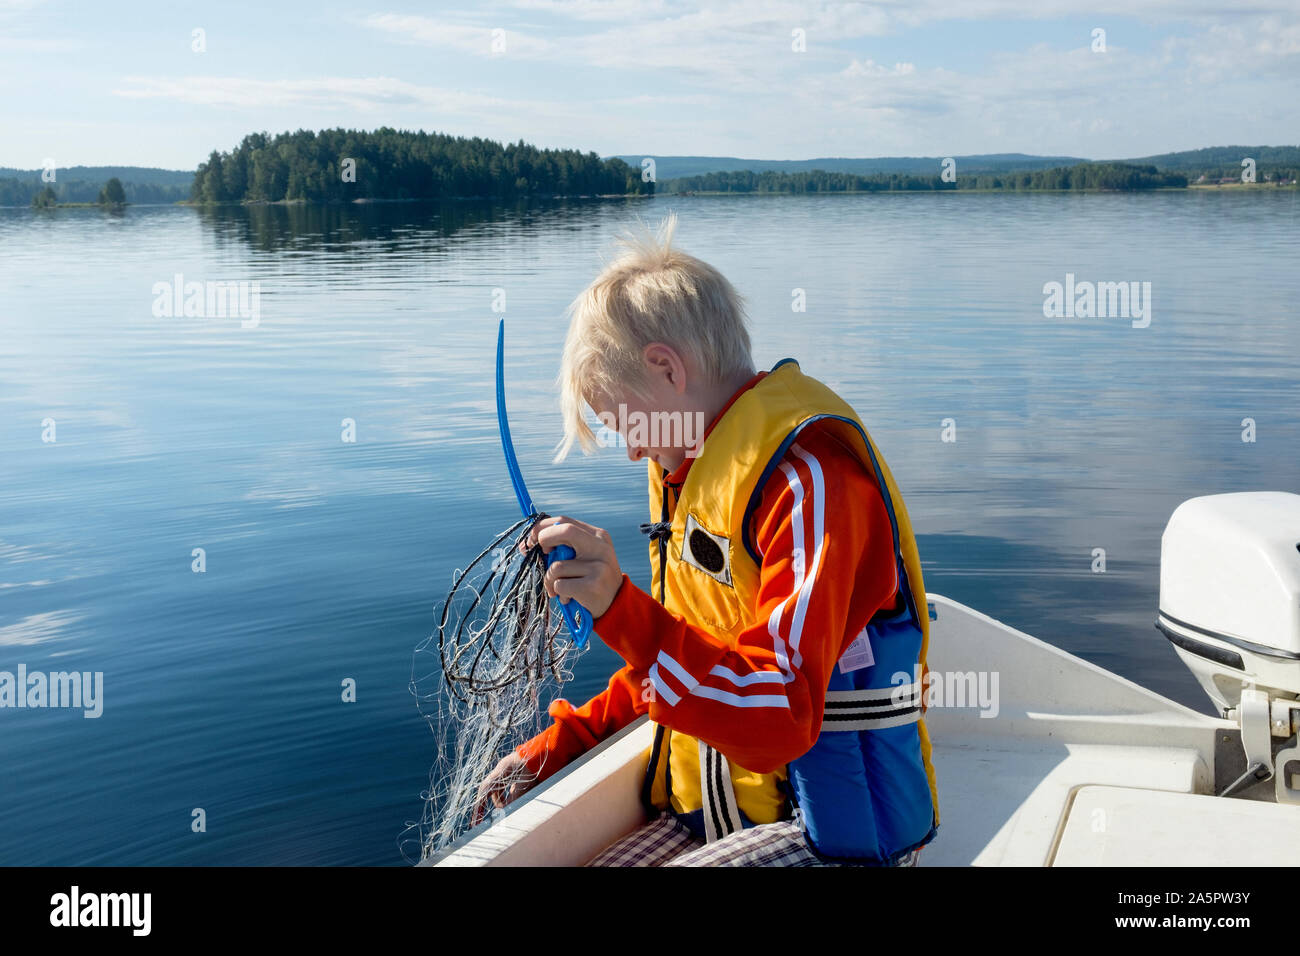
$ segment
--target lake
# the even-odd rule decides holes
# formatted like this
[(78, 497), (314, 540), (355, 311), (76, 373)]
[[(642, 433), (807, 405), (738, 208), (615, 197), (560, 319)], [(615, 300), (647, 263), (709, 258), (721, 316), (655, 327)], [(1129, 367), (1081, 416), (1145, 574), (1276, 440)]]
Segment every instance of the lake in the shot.
[[(901, 486), (916, 529), (928, 587), (1207, 714), (1210, 703), (1155, 626), (1161, 532), (1173, 508), (1190, 496), (1254, 489), (1300, 491), (1300, 337), (1296, 191), (1195, 190), (1144, 194), (951, 193), (592, 200), (507, 207), (476, 203), (301, 207), (0, 210), (0, 670), (103, 672), (102, 716), (71, 709), (0, 709), (0, 865), (403, 864), (397, 839), (420, 812), (434, 741), (408, 690), (412, 649), (429, 634), (454, 572), (518, 517), (496, 433), (492, 364), (503, 289), (511, 422), (520, 461), (537, 506), (609, 528), (626, 571), (647, 587), (645, 471), (618, 449), (550, 464), (561, 428), (554, 386), (569, 303), (597, 273), (622, 225), (679, 212), (678, 246), (719, 268), (746, 297), (759, 368), (791, 355), (856, 407)], [(1138, 282), (1147, 316), (1045, 316), (1046, 283)], [(240, 283), (257, 316), (198, 317), (170, 307), (179, 282)], [(601, 690), (620, 660), (596, 640), (564, 694), (576, 703)]]

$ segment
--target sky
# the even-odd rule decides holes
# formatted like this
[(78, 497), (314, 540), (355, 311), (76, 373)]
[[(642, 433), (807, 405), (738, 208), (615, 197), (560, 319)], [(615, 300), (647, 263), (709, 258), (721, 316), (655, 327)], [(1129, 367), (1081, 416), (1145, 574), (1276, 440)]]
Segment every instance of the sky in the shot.
[(1128, 158), (1215, 145), (1292, 145), (1300, 141), (1300, 1), (1098, 0), (1082, 4), (1065, 0), (901, 0), (878, 3), (784, 2), (780, 0), (686, 3), (669, 0), (486, 0), (463, 3), (311, 0), (197, 2), (0, 0), (0, 166), (139, 165), (191, 170), (214, 150), (230, 150), (248, 133), (337, 127), (418, 129), (614, 155), (720, 155), (768, 159), (1002, 153)]

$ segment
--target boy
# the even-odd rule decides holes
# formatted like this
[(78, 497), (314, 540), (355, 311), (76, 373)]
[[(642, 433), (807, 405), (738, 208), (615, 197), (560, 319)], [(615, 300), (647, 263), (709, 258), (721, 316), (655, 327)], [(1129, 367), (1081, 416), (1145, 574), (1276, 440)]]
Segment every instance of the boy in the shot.
[(586, 453), (597, 443), (583, 415), (584, 403), (626, 438), (629, 459), (647, 461), (652, 521), (641, 527), (650, 537), (653, 598), (623, 574), (606, 531), (562, 515), (538, 521), (526, 545), (573, 547), (575, 558), (554, 563), (545, 575), (548, 594), (578, 601), (593, 615), (595, 632), (627, 662), (602, 693), (578, 709), (561, 699), (549, 707), (554, 724), (502, 760), (480, 789), (481, 803), (501, 806), (646, 712), (657, 726), (641, 798), (652, 821), (598, 856), (593, 865), (910, 865), (938, 828), (937, 793), (922, 711), (928, 619), (919, 562), (906, 511), (888, 470), (852, 409), (788, 358), (769, 371), (755, 372), (741, 299), (720, 272), (671, 246), (676, 216), (669, 216), (656, 239), (627, 240), (628, 252), (608, 267), (573, 304), (560, 377), (566, 432), (557, 461), (578, 441)]

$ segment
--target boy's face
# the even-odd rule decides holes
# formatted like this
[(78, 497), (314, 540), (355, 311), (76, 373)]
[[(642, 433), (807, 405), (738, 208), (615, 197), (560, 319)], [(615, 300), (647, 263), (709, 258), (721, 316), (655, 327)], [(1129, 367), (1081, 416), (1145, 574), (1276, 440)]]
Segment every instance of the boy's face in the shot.
[(629, 459), (635, 461), (650, 458), (669, 472), (676, 471), (700, 436), (699, 410), (686, 407), (689, 403), (675, 388), (650, 381), (652, 397), (648, 399), (631, 392), (598, 396), (590, 403), (599, 420), (608, 428), (615, 430), (625, 441)]

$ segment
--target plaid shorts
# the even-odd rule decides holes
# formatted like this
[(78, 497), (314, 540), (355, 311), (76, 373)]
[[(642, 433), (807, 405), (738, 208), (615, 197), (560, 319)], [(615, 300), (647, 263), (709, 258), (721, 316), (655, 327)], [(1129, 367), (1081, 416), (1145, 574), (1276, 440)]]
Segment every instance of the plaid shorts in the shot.
[[(667, 866), (836, 866), (843, 864), (824, 862), (809, 850), (799, 827), (792, 820), (763, 824), (735, 832), (710, 844), (694, 836), (688, 828), (666, 810), (657, 819), (640, 827), (599, 853), (586, 866), (650, 867)], [(920, 849), (916, 849), (903, 858), (897, 866), (917, 866)]]

